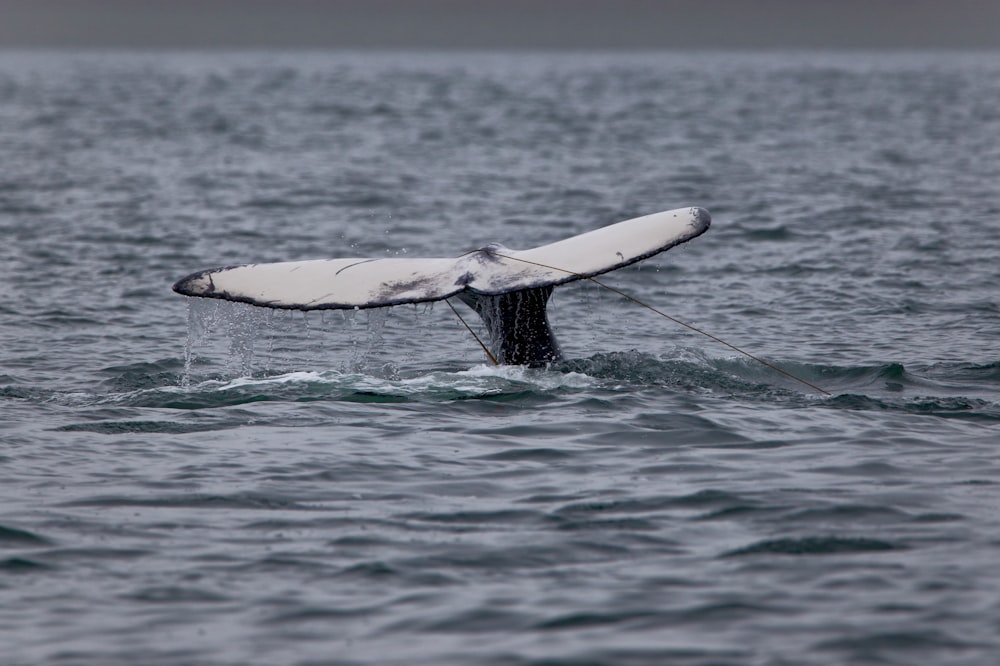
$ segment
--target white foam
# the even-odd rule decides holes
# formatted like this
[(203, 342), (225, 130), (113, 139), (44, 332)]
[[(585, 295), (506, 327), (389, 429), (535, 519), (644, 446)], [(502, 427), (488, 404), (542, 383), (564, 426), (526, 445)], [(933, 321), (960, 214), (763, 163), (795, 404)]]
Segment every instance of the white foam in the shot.
[(587, 375), (575, 372), (563, 373), (540, 369), (530, 369), (523, 366), (492, 366), (481, 364), (467, 369), (451, 372), (434, 372), (406, 378), (384, 378), (356, 373), (345, 373), (337, 371), (298, 371), (267, 377), (239, 377), (223, 382), (216, 380), (206, 381), (190, 388), (196, 390), (225, 391), (248, 387), (286, 386), (297, 384), (322, 384), (337, 385), (354, 390), (360, 390), (391, 395), (415, 395), (445, 391), (476, 395), (504, 392), (521, 388), (532, 388), (545, 391), (563, 388), (581, 388), (593, 386), (597, 380)]

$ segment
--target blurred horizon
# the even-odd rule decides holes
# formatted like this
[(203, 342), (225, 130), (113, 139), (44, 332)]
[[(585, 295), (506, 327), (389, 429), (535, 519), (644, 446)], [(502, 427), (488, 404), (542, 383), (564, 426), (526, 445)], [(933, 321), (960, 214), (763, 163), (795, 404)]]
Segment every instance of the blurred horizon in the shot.
[(202, 0), (0, 0), (0, 48), (146, 48), (157, 49), (220, 48), (504, 50), (579, 50), (803, 49), (980, 50), (1000, 48), (1000, 3), (987, 0), (839, 0), (617, 0), (479, 0)]

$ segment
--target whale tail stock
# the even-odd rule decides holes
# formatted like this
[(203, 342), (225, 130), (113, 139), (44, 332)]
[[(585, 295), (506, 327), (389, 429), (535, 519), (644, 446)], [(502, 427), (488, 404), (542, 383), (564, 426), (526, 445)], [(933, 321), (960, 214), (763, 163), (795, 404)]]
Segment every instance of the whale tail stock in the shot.
[(547, 318), (547, 303), (554, 287), (548, 286), (521, 290), (495, 295), (484, 295), (471, 292), (460, 292), (457, 296), (461, 301), (473, 309), (481, 318), (487, 330), (494, 359), (498, 364), (538, 366), (560, 360), (562, 355)]

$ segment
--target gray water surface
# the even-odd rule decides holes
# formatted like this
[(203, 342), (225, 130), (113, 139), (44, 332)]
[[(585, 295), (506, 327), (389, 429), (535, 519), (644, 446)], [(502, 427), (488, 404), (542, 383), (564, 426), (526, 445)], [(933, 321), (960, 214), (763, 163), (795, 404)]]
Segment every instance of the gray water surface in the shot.
[[(1000, 660), (1000, 260), (1000, 61), (997, 54), (748, 54), (70, 53), (0, 53), (0, 638), (3, 664), (993, 664)], [(454, 256), (494, 241), (525, 249), (641, 214), (693, 204), (713, 212), (712, 230), (688, 244), (605, 279), (616, 287), (832, 392), (827, 397), (589, 283), (557, 288), (549, 313), (567, 358), (547, 369), (495, 368), (444, 304), (347, 313), (276, 312), (176, 296), (169, 285), (191, 271), (226, 264), (347, 256)]]

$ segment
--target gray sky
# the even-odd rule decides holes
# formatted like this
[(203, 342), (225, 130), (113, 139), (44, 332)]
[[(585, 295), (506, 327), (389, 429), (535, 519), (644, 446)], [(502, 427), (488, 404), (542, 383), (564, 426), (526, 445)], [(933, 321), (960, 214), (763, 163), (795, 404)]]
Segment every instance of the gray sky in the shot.
[(829, 48), (1000, 48), (1000, 0), (0, 0), (0, 47), (160, 47), (481, 48), (765, 48), (788, 47)]

